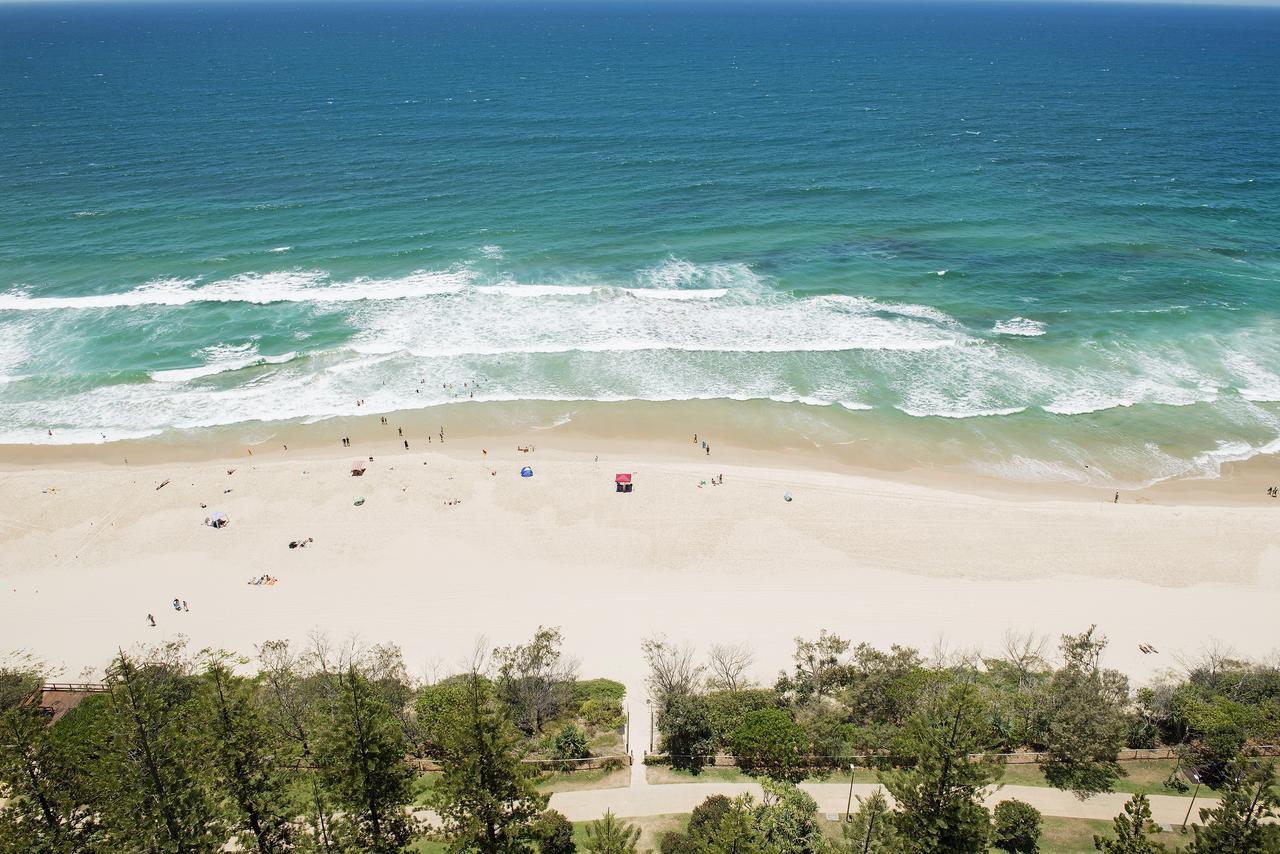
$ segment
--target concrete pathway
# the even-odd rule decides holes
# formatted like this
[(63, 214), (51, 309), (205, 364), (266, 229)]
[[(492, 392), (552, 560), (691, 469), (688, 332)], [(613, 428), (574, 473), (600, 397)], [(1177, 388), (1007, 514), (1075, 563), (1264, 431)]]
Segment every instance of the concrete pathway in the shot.
[(649, 750), (652, 736), (651, 727), (652, 723), (651, 712), (647, 690), (636, 681), (626, 688), (626, 700), (628, 704), (629, 738), (629, 747), (632, 761), (631, 770), (630, 785), (633, 789), (648, 787), (646, 767), (643, 763), (644, 757)]
[[(601, 816), (608, 809), (620, 816), (641, 816), (689, 812), (710, 795), (721, 794), (733, 797), (748, 791), (759, 799), (762, 789), (753, 783), (703, 783), (651, 785), (640, 783), (627, 788), (604, 789), (557, 793), (552, 796), (550, 806), (563, 813), (572, 821), (592, 820)], [(1108, 820), (1121, 813), (1130, 795), (1117, 793), (1098, 795), (1083, 802), (1069, 793), (1050, 788), (1008, 785), (993, 792), (986, 799), (989, 808), (1003, 800), (1014, 798), (1030, 804), (1046, 815)], [(844, 813), (850, 792), (848, 784), (801, 784), (802, 788), (814, 797), (821, 813)], [(1192, 799), (1187, 797), (1150, 795), (1154, 820), (1162, 825), (1181, 824)], [(877, 784), (854, 784), (852, 790), (854, 797), (869, 795)], [(1196, 820), (1200, 807), (1213, 805), (1213, 799), (1198, 797), (1191, 817)], [(638, 745), (633, 731), (632, 750), (642, 756), (648, 742)], [(633, 782), (638, 775), (643, 779), (644, 766), (637, 761), (633, 768)], [(636, 709), (631, 719), (636, 722)]]

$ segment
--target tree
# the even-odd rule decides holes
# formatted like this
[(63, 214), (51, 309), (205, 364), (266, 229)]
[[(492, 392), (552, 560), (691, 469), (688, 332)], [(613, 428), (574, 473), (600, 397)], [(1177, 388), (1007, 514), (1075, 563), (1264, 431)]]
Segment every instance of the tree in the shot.
[(735, 692), (747, 687), (746, 674), (754, 662), (754, 654), (747, 643), (721, 644), (711, 645), (708, 657), (708, 669), (712, 672), (707, 681), (710, 690), (720, 690)]
[(558, 627), (547, 628), (540, 626), (529, 644), (495, 648), (493, 658), (497, 667), (499, 692), (502, 699), (512, 707), (518, 726), (532, 736), (540, 733), (546, 720), (553, 716), (570, 697), (570, 685), (575, 680), (576, 664), (564, 660), (561, 652), (562, 636)]
[(1222, 851), (1238, 854), (1275, 854), (1280, 851), (1280, 826), (1273, 822), (1280, 804), (1280, 793), (1276, 790), (1275, 760), (1260, 761), (1252, 765), (1241, 760), (1234, 763), (1221, 786), (1218, 806), (1199, 810), (1202, 824), (1193, 826), (1195, 838), (1187, 850), (1190, 854), (1217, 854)]
[(214, 785), (228, 796), (239, 832), (239, 846), (265, 854), (291, 849), (291, 807), (287, 793), (285, 776), (279, 762), (280, 751), (270, 735), (266, 717), (253, 700), (254, 683), (234, 676), (224, 654), (211, 654), (207, 660), (200, 693), (200, 730), (206, 737), (204, 750), (211, 761)]
[(433, 793), (433, 805), (441, 819), (453, 853), (476, 850), (490, 854), (526, 851), (535, 837), (533, 823), (546, 805), (547, 798), (538, 792), (518, 753), (520, 738), (504, 707), (496, 701), (490, 684), (475, 671), (461, 678), (457, 704), (448, 704), (437, 723), (444, 772)]
[(6, 681), (22, 698), (9, 698), (0, 714), (0, 814), (0, 852), (19, 854), (87, 854), (101, 850), (97, 843), (97, 820), (87, 804), (89, 796), (76, 764), (51, 736), (51, 727), (36, 703), (28, 701), (32, 691), (39, 690), (39, 680), (33, 677), (25, 687), (17, 687), (22, 680), (12, 678), (13, 674), (0, 673), (0, 681)]
[(770, 708), (748, 712), (730, 738), (731, 748), (738, 765), (748, 773), (762, 773), (770, 777), (798, 782), (806, 776), (808, 743), (804, 730), (782, 709)]
[(1053, 675), (1048, 687), (1047, 708), (1046, 758), (1042, 766), (1046, 779), (1056, 788), (1072, 790), (1080, 799), (1112, 790), (1116, 779), (1124, 774), (1115, 757), (1123, 746), (1126, 732), (1124, 708), (1128, 692), (1126, 679), (1114, 671), (1102, 671), (1099, 666), (1100, 656), (1107, 643), (1106, 637), (1094, 637), (1095, 627), (1079, 635), (1063, 635), (1061, 649), (1066, 664)]
[(761, 782), (764, 796), (761, 804), (754, 809), (755, 825), (762, 839), (764, 847), (773, 854), (814, 854), (822, 849), (825, 841), (817, 817), (817, 802), (793, 783), (765, 778)]
[(641, 833), (640, 829), (616, 817), (607, 809), (602, 818), (588, 825), (585, 832), (585, 850), (599, 854), (636, 854), (638, 841)]
[(1034, 854), (1038, 852), (1042, 821), (1041, 813), (1031, 805), (1015, 799), (1000, 801), (994, 811), (994, 827), (992, 843), (995, 847), (1010, 854)]
[(699, 854), (765, 854), (769, 851), (757, 827), (754, 801), (748, 793), (731, 801), (727, 810), (723, 812), (716, 826), (708, 828), (705, 834), (693, 838)]
[(533, 825), (533, 835), (537, 842), (540, 854), (574, 854), (576, 847), (573, 837), (574, 830), (573, 825), (562, 813), (554, 810), (546, 810), (538, 816)]
[(98, 769), (97, 808), (107, 831), (108, 849), (159, 851), (190, 854), (218, 849), (230, 836), (230, 828), (211, 797), (208, 759), (194, 735), (198, 730), (196, 707), (191, 701), (196, 686), (179, 641), (158, 647), (140, 662), (122, 651), (106, 670), (111, 701), (107, 737)]
[(403, 851), (416, 835), (416, 829), (406, 810), (412, 800), (411, 785), (413, 774), (405, 759), (407, 743), (400, 722), (381, 694), (352, 663), (336, 677), (337, 696), (327, 720), (317, 739), (316, 754), (324, 787), (344, 816), (338, 824), (339, 833), (361, 850), (380, 853)]
[(783, 698), (772, 689), (747, 688), (732, 692), (726, 690), (714, 691), (705, 695), (709, 719), (713, 729), (717, 746), (728, 749), (734, 731), (748, 713), (761, 709), (776, 709), (786, 707)]
[(794, 677), (790, 680), (782, 680), (801, 698), (826, 696), (835, 687), (836, 677), (841, 671), (841, 658), (850, 646), (850, 642), (822, 629), (818, 638), (814, 640), (807, 640), (801, 637), (795, 638), (794, 665)]
[(673, 767), (696, 771), (701, 768), (705, 757), (715, 752), (716, 744), (705, 698), (697, 695), (668, 695), (666, 707), (661, 713), (658, 722), (661, 738), (660, 749), (669, 754)]
[(887, 799), (881, 789), (876, 789), (867, 798), (857, 797), (858, 808), (842, 826), (842, 839), (837, 848), (842, 854), (895, 854), (898, 850), (898, 840)]
[(677, 646), (659, 635), (642, 640), (642, 652), (650, 671), (647, 681), (651, 697), (661, 710), (671, 698), (693, 694), (699, 684), (703, 670), (701, 666), (696, 664), (694, 649), (688, 644)]
[(991, 726), (974, 685), (953, 685), (939, 700), (909, 719), (904, 736), (904, 748), (914, 759), (913, 767), (886, 773), (883, 782), (897, 803), (893, 824), (907, 853), (921, 854), (964, 854), (986, 852), (990, 828), (989, 812), (981, 803), (982, 791), (998, 779), (1001, 769), (987, 761), (971, 761), (968, 755), (984, 751)]
[(1159, 830), (1153, 823), (1149, 801), (1145, 795), (1135, 794), (1125, 805), (1123, 814), (1115, 817), (1113, 823), (1116, 835), (1114, 839), (1108, 839), (1095, 835), (1094, 842), (1096, 849), (1107, 854), (1160, 854), (1167, 850), (1164, 845), (1149, 838)]

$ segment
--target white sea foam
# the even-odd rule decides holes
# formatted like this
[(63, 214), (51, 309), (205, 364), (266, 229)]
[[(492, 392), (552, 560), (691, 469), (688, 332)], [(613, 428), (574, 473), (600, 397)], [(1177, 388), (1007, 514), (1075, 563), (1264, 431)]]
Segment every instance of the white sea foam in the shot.
[[(801, 299), (773, 294), (738, 294), (734, 300), (709, 299), (635, 298), (636, 290), (566, 286), (507, 285), (468, 287), (445, 297), (430, 298), (425, 306), (367, 303), (351, 313), (352, 320), (363, 329), (350, 346), (366, 354), (409, 353), (417, 357), (588, 352), (682, 351), (691, 352), (826, 352), (846, 350), (922, 350), (953, 346), (966, 337), (946, 316), (925, 306), (890, 305), (863, 298), (817, 297)], [(529, 306), (503, 305), (502, 301), (534, 296), (562, 298), (544, 308), (534, 299)]]
[(195, 367), (181, 369), (161, 370), (150, 372), (151, 380), (158, 382), (177, 383), (257, 366), (273, 364), (285, 364), (297, 357), (296, 351), (273, 356), (263, 356), (259, 354), (255, 345), (250, 343), (237, 346), (213, 346), (194, 354), (205, 363)]
[(272, 253), (284, 253), (289, 251), (294, 247), (290, 246), (279, 246), (281, 247), (276, 247), (269, 250)]
[(708, 300), (715, 299), (725, 296), (728, 292), (728, 288), (711, 288), (680, 290), (676, 289), (642, 288), (621, 288), (623, 292), (634, 297), (644, 299), (671, 300)]
[(636, 276), (638, 287), (663, 291), (709, 288), (713, 289), (728, 288), (758, 290), (762, 283), (760, 277), (745, 264), (733, 263), (698, 264), (682, 259), (671, 257), (661, 264), (641, 271)]
[(34, 297), (25, 288), (0, 294), (0, 310), (29, 311), (68, 309), (98, 309), (145, 306), (175, 306), (201, 302), (267, 304), (283, 302), (352, 302), (400, 299), (459, 290), (474, 278), (474, 273), (461, 270), (437, 272), (422, 271), (394, 279), (361, 278), (345, 282), (330, 282), (326, 273), (314, 271), (285, 271), (263, 274), (245, 274), (201, 285), (197, 279), (159, 279), (122, 293), (67, 297)]
[(1025, 406), (985, 408), (970, 408), (962, 406), (948, 406), (943, 403), (935, 406), (924, 408), (908, 406), (895, 406), (899, 411), (914, 417), (938, 417), (952, 419), (963, 419), (1002, 416), (1012, 415), (1026, 410)]
[(526, 298), (553, 296), (580, 296), (592, 293), (593, 288), (589, 286), (521, 284), (491, 285), (477, 286), (473, 289), (480, 293)]
[(1043, 336), (1045, 332), (1046, 324), (1040, 321), (1019, 317), (1014, 317), (1007, 320), (999, 321), (994, 325), (992, 332), (999, 334), (1032, 337)]

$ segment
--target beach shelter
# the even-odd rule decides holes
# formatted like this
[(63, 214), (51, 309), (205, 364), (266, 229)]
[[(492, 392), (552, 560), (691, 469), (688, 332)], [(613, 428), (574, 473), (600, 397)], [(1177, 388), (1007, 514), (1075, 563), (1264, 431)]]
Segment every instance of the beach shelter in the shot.
[(223, 512), (213, 512), (205, 518), (204, 523), (214, 528), (222, 528), (229, 524), (229, 517)]
[(524, 478), (530, 478), (533, 476), (533, 472), (532, 468), (528, 466), (523, 466), (520, 471), (520, 476)]
[(632, 492), (633, 486), (631, 473), (619, 473), (615, 475), (616, 492), (623, 493), (628, 493)]
[(356, 459), (351, 464), (351, 476), (363, 476), (366, 470), (366, 463), (362, 460)]

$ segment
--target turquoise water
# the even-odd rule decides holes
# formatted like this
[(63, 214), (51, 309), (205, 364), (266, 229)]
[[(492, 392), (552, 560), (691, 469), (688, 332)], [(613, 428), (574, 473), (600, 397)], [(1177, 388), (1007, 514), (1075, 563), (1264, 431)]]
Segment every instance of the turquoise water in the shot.
[(88, 442), (259, 420), (311, 419), (471, 400), (773, 399), (793, 404), (792, 430), (815, 418), (846, 433), (900, 437), (1013, 477), (1096, 478), (1130, 481), (1216, 473), (1220, 463), (1280, 447), (1280, 11), (1146, 7), (956, 5), (556, 7), (272, 4), (0, 6), (0, 442)]

